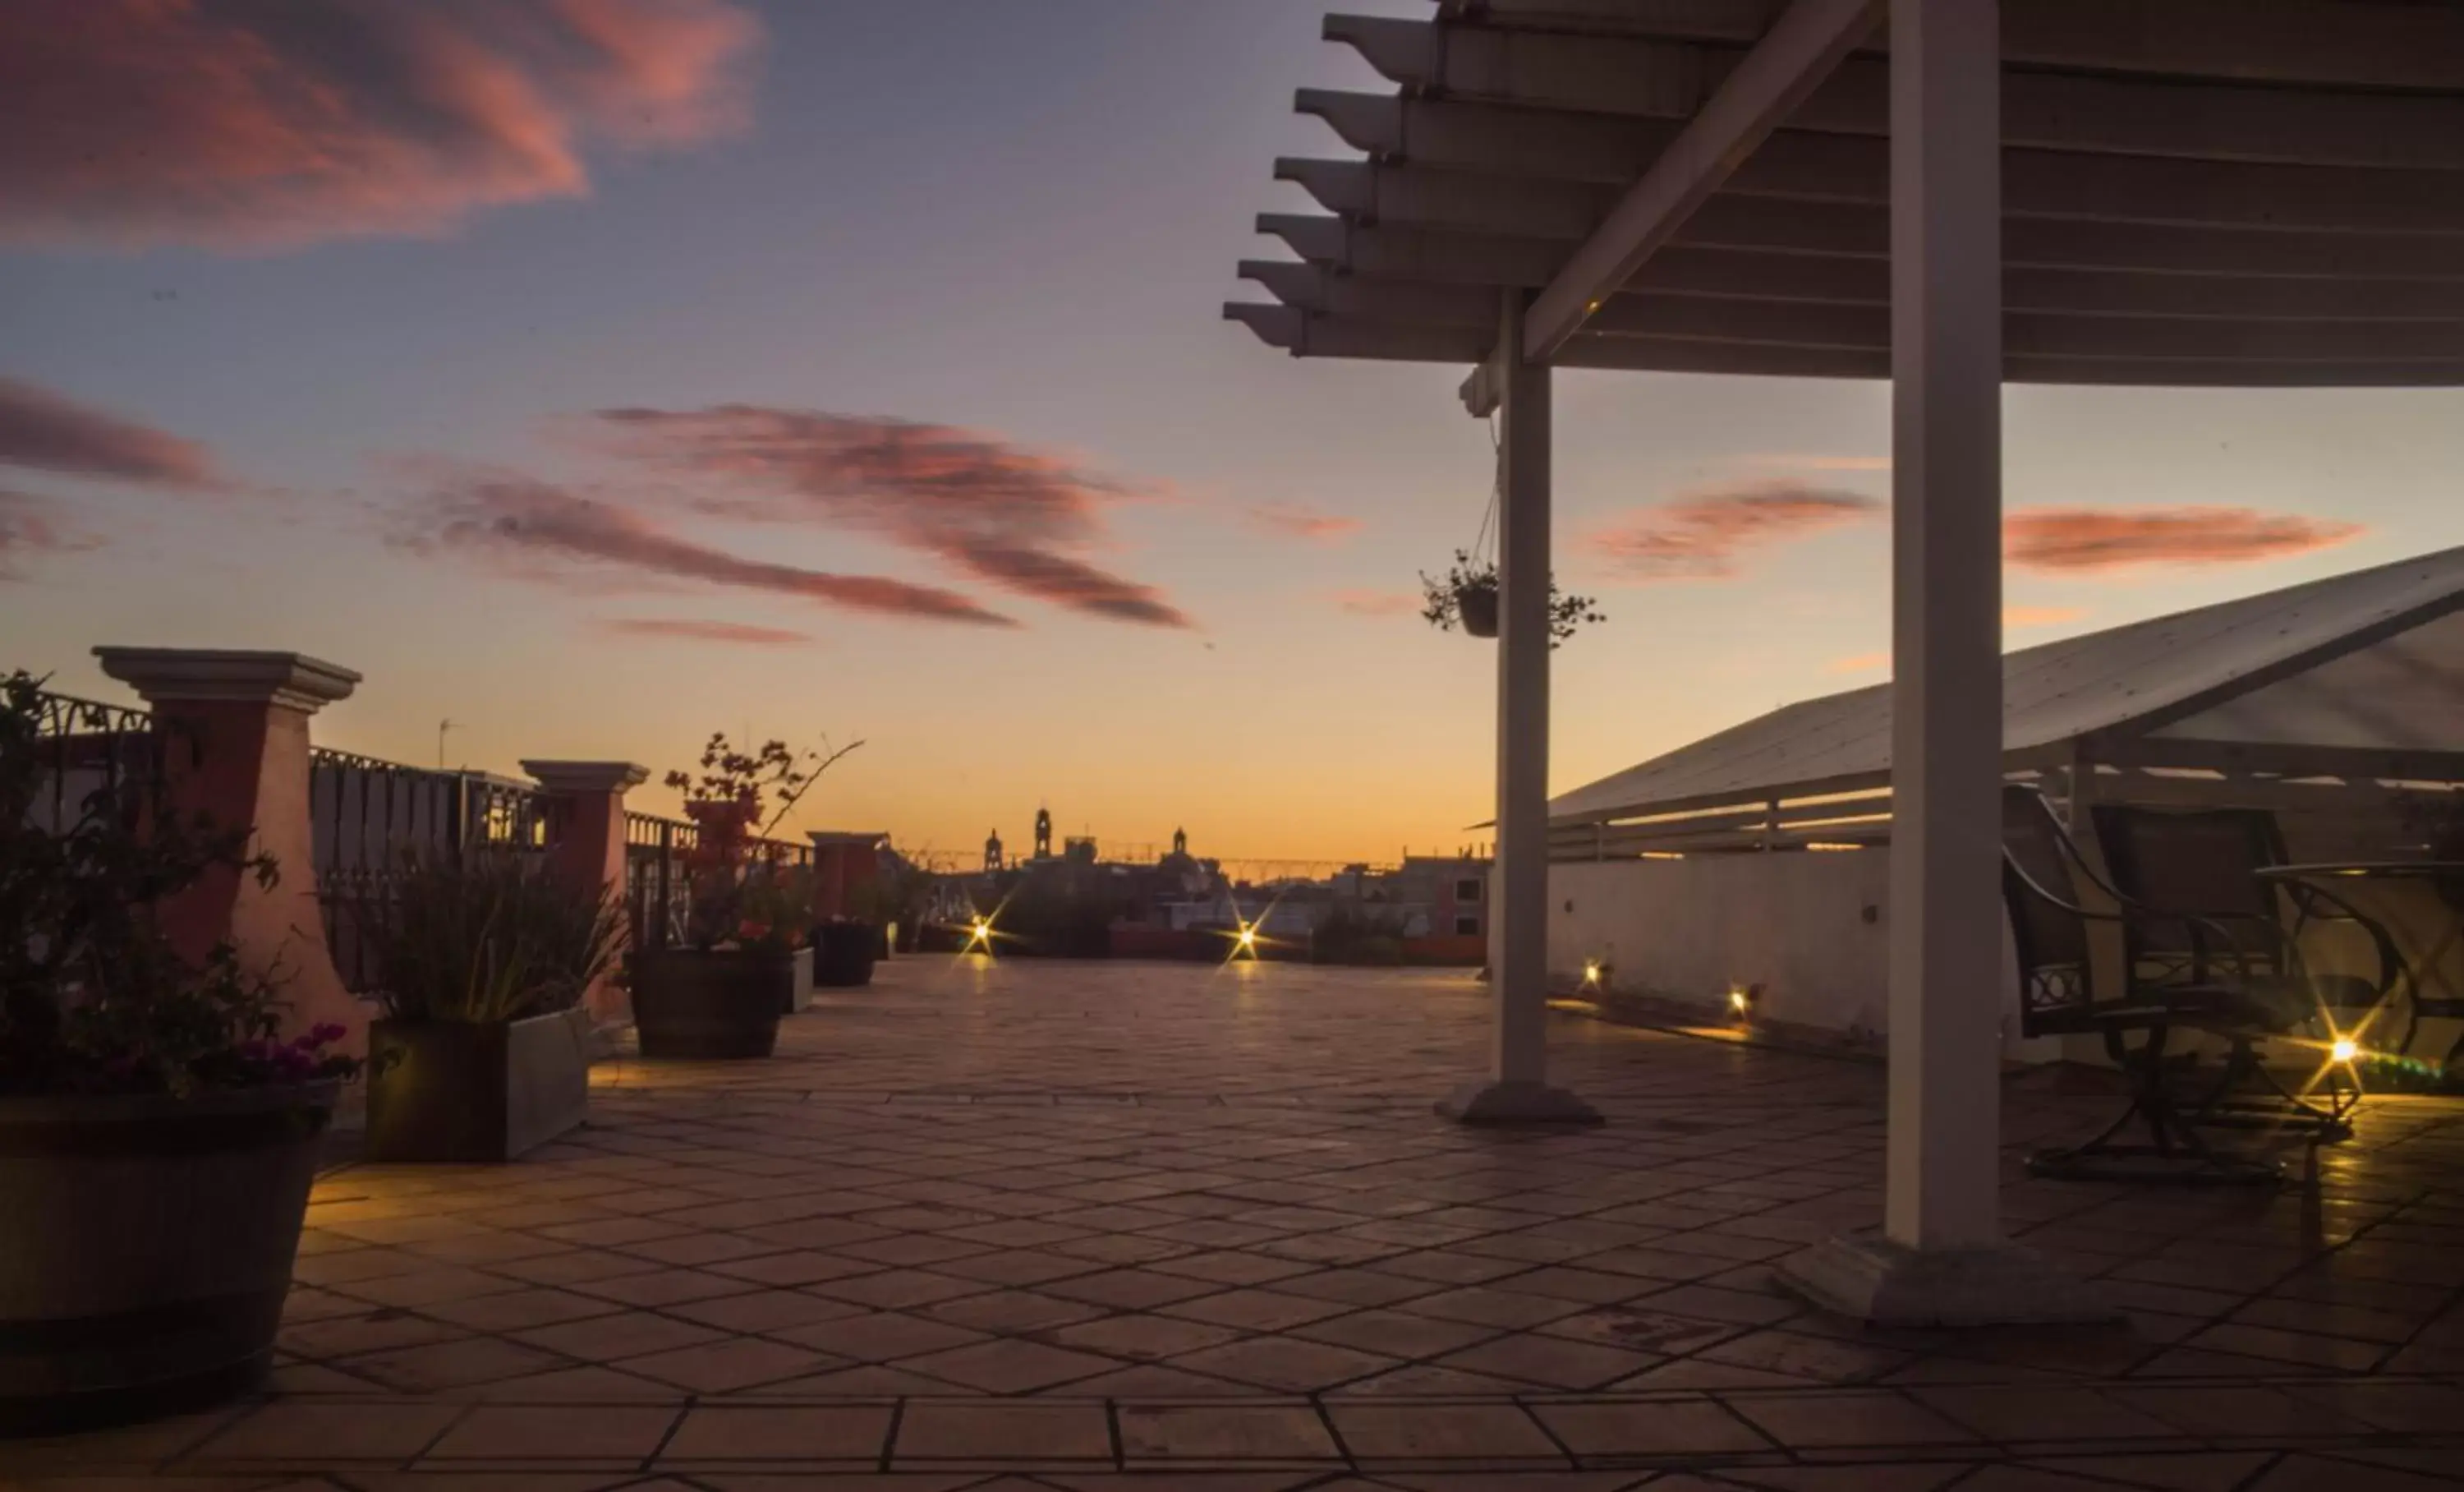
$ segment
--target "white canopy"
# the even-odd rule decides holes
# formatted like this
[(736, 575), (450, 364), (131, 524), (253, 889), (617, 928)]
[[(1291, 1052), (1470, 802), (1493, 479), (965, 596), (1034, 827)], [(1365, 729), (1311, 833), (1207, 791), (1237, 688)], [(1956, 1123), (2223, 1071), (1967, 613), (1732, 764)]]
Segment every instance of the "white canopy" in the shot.
[[(2464, 551), (2461, 547), (2010, 653), (2003, 661), (2006, 767), (2069, 763), (2077, 752), (2108, 764), (2261, 767), (2281, 772), (2464, 778)], [(1886, 785), (1891, 768), (1891, 684), (1885, 683), (1792, 704), (1558, 796), (1551, 804), (1551, 825), (1587, 824), (1727, 803), (1853, 791)]]

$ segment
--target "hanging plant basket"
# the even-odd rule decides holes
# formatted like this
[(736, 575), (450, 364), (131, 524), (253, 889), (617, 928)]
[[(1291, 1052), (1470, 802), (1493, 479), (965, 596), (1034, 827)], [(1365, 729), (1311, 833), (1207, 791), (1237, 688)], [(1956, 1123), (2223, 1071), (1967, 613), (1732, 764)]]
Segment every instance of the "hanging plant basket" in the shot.
[(1499, 590), (1492, 581), (1486, 584), (1474, 583), (1458, 586), (1454, 591), (1456, 611), (1465, 635), (1475, 638), (1496, 638), (1499, 634)]

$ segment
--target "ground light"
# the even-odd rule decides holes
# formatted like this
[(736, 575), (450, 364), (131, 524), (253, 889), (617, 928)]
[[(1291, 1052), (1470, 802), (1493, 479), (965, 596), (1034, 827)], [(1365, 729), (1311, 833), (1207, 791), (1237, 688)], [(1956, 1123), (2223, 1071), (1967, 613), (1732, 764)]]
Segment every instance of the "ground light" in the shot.
[(980, 951), (988, 953), (992, 952), (994, 930), (990, 920), (978, 915), (972, 922), (965, 946), (961, 949), (962, 953)]
[(2360, 1047), (2352, 1037), (2339, 1036), (2333, 1042), (2330, 1049), (2331, 1059), (2337, 1063), (2351, 1064), (2360, 1055)]

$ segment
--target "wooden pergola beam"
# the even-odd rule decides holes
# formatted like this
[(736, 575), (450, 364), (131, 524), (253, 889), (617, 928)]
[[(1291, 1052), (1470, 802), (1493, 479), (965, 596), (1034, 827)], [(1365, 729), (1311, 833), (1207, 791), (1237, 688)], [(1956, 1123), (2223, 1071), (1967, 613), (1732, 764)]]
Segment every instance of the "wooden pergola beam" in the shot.
[[(1685, 235), (1688, 218), (1744, 202), (1783, 203), (1790, 208), (1882, 208), (1889, 198), (1886, 143), (1801, 133), (1775, 140), (1698, 200), (1688, 199), (1683, 216), (1646, 225), (1625, 213), (1638, 197), (1602, 185), (1413, 165), (1308, 158), (1278, 159), (1275, 177), (1299, 185), (1326, 208), (1358, 221), (1582, 242), (1560, 274), (1571, 281), (1594, 282), (1588, 264), (1647, 228), (1652, 247)], [(2464, 172), (2339, 171), (2329, 168), (2076, 156), (2011, 149), (2003, 154), (2009, 219), (2234, 231), (2255, 234), (2311, 233), (2361, 237), (2464, 238)], [(2450, 242), (2450, 278), (2464, 271), (2464, 245)]]
[[(2212, 76), (2245, 83), (2278, 83), (2369, 89), (2440, 90), (2453, 84), (2453, 58), (2464, 54), (2464, 9), (2408, 0), (2171, 0), (2154, 7), (2139, 0), (2001, 0), (2005, 59), (2017, 65), (2171, 78)], [(1591, 44), (1615, 36), (1749, 45), (1767, 31), (1784, 0), (1441, 0), (1441, 21), (1463, 32), (1482, 26), (1547, 25), (1565, 40)], [(1385, 24), (1407, 27), (1428, 24), (1398, 19)]]
[[(2007, 79), (2003, 137), (2006, 147), (2101, 156), (2397, 170), (2464, 170), (2464, 100), (2452, 95), (2343, 94), (2017, 73)], [(1321, 120), (1348, 145), (1375, 157), (1436, 166), (1623, 186), (1636, 179), (1682, 124), (1684, 115), (1643, 115), (1629, 105), (1633, 96), (1604, 92), (1598, 101), (1621, 107), (1577, 108), (1573, 101), (1485, 100), (1458, 94), (1420, 97), (1303, 88), (1295, 94), (1295, 112)], [(1836, 135), (1879, 142), (1887, 137), (1887, 63), (1851, 58), (1807, 99), (1772, 139), (1773, 146), (1807, 135)]]
[(1880, 20), (1881, 0), (1795, 0), (1728, 76), (1530, 303), (1524, 328), (1523, 357), (1533, 362), (1550, 361), (1605, 299), (1615, 294), (1865, 36)]

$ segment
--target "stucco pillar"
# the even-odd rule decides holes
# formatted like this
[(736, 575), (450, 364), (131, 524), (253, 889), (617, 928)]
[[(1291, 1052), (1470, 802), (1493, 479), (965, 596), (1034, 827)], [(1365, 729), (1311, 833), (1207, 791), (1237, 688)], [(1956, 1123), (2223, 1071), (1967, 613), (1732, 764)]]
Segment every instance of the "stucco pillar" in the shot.
[(1573, 1095), (1548, 1083), (1546, 1064), (1548, 815), (1551, 548), (1551, 386), (1550, 369), (1522, 357), (1525, 301), (1520, 289), (1503, 296), (1495, 365), (1501, 434), (1499, 652), (1496, 859), (1492, 879), (1490, 959), (1494, 1027), (1491, 1073), (1441, 1101), (1438, 1111), (1466, 1124), (1598, 1123), (1600, 1115)]
[[(627, 791), (648, 780), (648, 768), (630, 762), (524, 760), (521, 765), (550, 802), (554, 835), (548, 854), (551, 873), (586, 891), (607, 889), (620, 908), (626, 904), (627, 864), (626, 805)], [(627, 1015), (625, 996), (611, 969), (593, 984), (584, 1000), (596, 1021), (616, 1020)]]
[(320, 913), (311, 822), (309, 717), (324, 704), (350, 696), (362, 675), (297, 653), (100, 647), (94, 650), (104, 674), (134, 688), (150, 706), (164, 750), (168, 799), (179, 813), (200, 814), (222, 828), (251, 828), (250, 853), (272, 857), (280, 874), (271, 889), (234, 869), (219, 869), (162, 904), (163, 927), (184, 957), (202, 958), (220, 943), (231, 944), (244, 969), (278, 977), (287, 1006), (285, 1036), (324, 1022), (343, 1026), (348, 1035), (330, 1049), (364, 1056), (371, 1008), (349, 994), (330, 956)]
[(1975, 0), (1895, 0), (1890, 9), (1892, 203), (1894, 639), (1888, 1135), (1884, 1225), (1881, 1232), (1833, 1240), (1787, 1262), (1781, 1278), (1819, 1303), (1877, 1325), (1976, 1325), (2091, 1319), (2108, 1314), (2037, 1255), (2003, 1241), (1997, 1224), (2002, 914), (1999, 893), (2002, 717), (2000, 650), (2001, 322), (1999, 6)]

